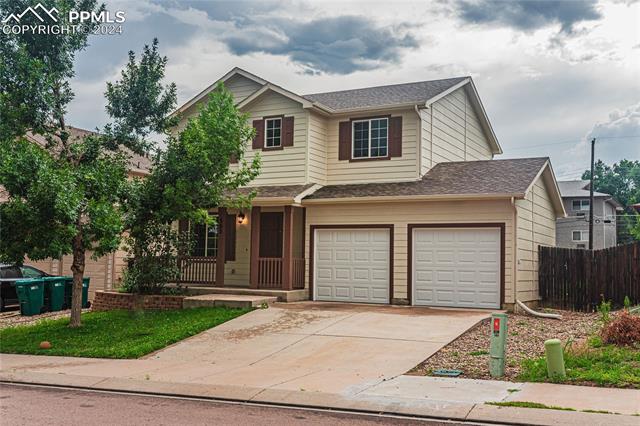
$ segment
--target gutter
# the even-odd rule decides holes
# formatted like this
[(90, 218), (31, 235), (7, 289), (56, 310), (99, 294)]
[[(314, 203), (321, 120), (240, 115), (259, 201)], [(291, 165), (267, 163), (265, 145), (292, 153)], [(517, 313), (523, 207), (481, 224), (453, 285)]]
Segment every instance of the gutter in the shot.
[[(512, 245), (512, 249), (514, 256), (513, 255), (512, 268), (513, 292), (513, 298), (514, 304), (517, 300), (517, 264), (519, 260), (517, 255), (518, 251), (517, 245), (518, 213), (515, 198), (511, 197), (511, 205), (513, 209), (513, 218)], [(515, 312), (515, 306), (514, 309)]]
[(334, 198), (325, 198), (302, 200), (302, 204), (306, 205), (313, 204), (359, 203), (382, 202), (428, 201), (475, 200), (505, 199), (523, 199), (526, 195), (522, 193), (503, 193), (501, 194), (448, 194), (426, 195), (389, 196), (344, 197)]

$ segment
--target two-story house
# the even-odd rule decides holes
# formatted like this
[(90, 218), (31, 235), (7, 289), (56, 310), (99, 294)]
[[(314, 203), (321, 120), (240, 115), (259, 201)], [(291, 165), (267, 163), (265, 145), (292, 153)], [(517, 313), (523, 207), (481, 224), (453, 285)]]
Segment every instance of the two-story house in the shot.
[[(299, 95), (236, 67), (220, 79), (234, 95), (239, 109), (249, 114), (257, 135), (245, 152), (248, 159), (259, 153), (262, 159), (262, 173), (251, 185), (258, 192), (250, 211), (237, 211), (220, 206), (211, 212), (218, 215), (218, 227), (196, 227), (197, 248), (184, 267), (183, 281), (229, 288), (304, 290), (310, 300), (486, 308), (512, 307), (516, 299), (532, 303), (537, 302), (537, 245), (555, 245), (555, 219), (565, 214), (549, 158), (494, 160), (493, 156), (502, 152), (471, 77), (464, 77), (305, 95)], [(216, 87), (217, 81), (178, 110), (185, 120), (197, 113), (198, 107)]]
[[(588, 248), (589, 233), (590, 196), (589, 180), (576, 180), (574, 181), (559, 181), (558, 183), (567, 217), (557, 219), (556, 230), (556, 241), (558, 247), (573, 248)], [(617, 211), (622, 208), (621, 204), (614, 199), (611, 195), (594, 191), (594, 200), (593, 249), (601, 249), (616, 246), (617, 242), (617, 230), (616, 225)]]

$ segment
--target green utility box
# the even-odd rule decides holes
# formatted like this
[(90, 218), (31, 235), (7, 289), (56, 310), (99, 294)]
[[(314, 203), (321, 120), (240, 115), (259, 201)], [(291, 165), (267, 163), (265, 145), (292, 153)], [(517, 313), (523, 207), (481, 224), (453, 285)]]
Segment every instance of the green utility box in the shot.
[[(65, 306), (67, 309), (71, 308), (71, 304), (73, 287), (73, 278), (69, 276), (63, 277), (65, 281)], [(90, 278), (87, 277), (83, 278), (82, 291), (82, 308), (88, 308), (88, 291), (90, 282)]]
[(65, 277), (43, 277), (42, 280), (44, 281), (45, 303), (46, 309), (51, 312), (55, 311), (59, 311), (63, 309), (65, 301)]
[(20, 311), (22, 315), (29, 316), (37, 315), (42, 312), (44, 305), (44, 283), (42, 279), (24, 279), (15, 281), (16, 292), (18, 296), (20, 307)]
[(507, 314), (503, 313), (493, 313), (491, 317), (490, 355), (489, 366), (490, 375), (495, 378), (504, 376), (505, 364), (505, 356), (507, 333)]

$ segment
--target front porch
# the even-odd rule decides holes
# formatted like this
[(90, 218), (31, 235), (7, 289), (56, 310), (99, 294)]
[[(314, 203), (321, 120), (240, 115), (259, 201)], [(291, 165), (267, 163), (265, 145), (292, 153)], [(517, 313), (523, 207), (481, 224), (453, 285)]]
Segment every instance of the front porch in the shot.
[[(304, 228), (305, 216), (304, 207), (288, 206), (254, 206), (247, 215), (244, 211), (230, 210), (222, 207), (210, 213), (217, 216), (217, 224), (213, 226), (195, 225), (192, 230), (195, 236), (196, 243), (192, 255), (180, 257), (179, 264), (181, 275), (178, 284), (205, 289), (212, 288), (227, 293), (231, 290), (245, 290), (284, 291), (303, 290), (305, 285)], [(190, 224), (180, 223), (183, 229)], [(279, 295), (279, 299), (291, 299)], [(295, 300), (301, 300), (297, 294)]]

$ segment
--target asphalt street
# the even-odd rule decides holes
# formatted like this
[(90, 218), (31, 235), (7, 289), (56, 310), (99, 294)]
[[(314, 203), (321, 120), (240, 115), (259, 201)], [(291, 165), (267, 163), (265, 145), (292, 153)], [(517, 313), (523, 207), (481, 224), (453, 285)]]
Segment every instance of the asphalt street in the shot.
[(462, 424), (425, 420), (334, 412), (198, 400), (184, 399), (54, 388), (3, 384), (0, 388), (0, 417), (4, 425), (102, 425), (276, 425), (355, 425), (451, 425)]

